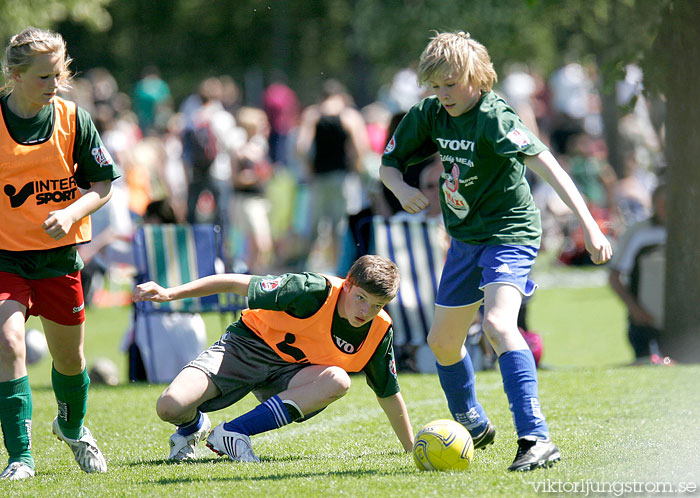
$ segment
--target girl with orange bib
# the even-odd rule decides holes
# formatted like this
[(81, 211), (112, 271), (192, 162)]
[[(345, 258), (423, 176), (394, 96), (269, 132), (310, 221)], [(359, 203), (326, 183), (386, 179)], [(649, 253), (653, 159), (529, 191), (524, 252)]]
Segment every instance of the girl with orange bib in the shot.
[(0, 99), (0, 212), (3, 221), (0, 225), (0, 421), (10, 460), (0, 479), (17, 480), (34, 476), (34, 462), (31, 452), (32, 398), (25, 362), (25, 321), (30, 314), (40, 317), (53, 361), (52, 383), (59, 411), (53, 422), (53, 433), (70, 447), (80, 468), (86, 472), (106, 472), (106, 462), (91, 433), (82, 423), (86, 412), (89, 381), (83, 351), (85, 314), (80, 272), (83, 266), (75, 245), (91, 241), (90, 214), (102, 207), (111, 197), (111, 183), (119, 174), (88, 113), (74, 103), (58, 97), (58, 92), (67, 87), (71, 76), (65, 43), (60, 34), (28, 27), (10, 39), (3, 67), (5, 82)]

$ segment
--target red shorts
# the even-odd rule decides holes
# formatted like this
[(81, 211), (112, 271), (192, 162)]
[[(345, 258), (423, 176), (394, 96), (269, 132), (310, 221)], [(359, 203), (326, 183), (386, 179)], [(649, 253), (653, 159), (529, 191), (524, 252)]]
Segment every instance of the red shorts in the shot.
[(22, 304), (27, 308), (26, 317), (31, 315), (43, 317), (62, 325), (79, 325), (85, 321), (84, 299), (80, 271), (63, 276), (43, 279), (28, 279), (12, 273), (0, 272), (0, 301), (13, 300)]

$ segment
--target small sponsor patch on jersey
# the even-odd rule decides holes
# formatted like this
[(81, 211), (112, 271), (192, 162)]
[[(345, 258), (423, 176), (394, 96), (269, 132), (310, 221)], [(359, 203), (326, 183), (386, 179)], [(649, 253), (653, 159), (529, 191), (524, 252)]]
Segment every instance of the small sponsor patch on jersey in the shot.
[(281, 278), (277, 278), (273, 279), (263, 280), (260, 283), (261, 290), (267, 292), (272, 291), (278, 288), (280, 284), (281, 280)]
[(392, 359), (389, 364), (389, 370), (391, 374), (395, 377), (397, 376), (397, 372), (396, 363), (395, 359)]
[(113, 164), (113, 161), (109, 153), (106, 148), (102, 146), (103, 147), (96, 147), (91, 150), (91, 153), (96, 162), (101, 166), (105, 166)]
[(512, 143), (516, 145), (520, 148), (523, 148), (531, 143), (527, 135), (523, 131), (514, 128), (506, 134), (506, 138), (508, 138)]
[(396, 145), (395, 136), (392, 136), (392, 137), (385, 147), (384, 154), (390, 154), (394, 150)]
[(84, 304), (83, 302), (80, 306), (74, 307), (73, 306), (72, 311), (75, 315), (75, 313), (80, 313), (84, 308)]

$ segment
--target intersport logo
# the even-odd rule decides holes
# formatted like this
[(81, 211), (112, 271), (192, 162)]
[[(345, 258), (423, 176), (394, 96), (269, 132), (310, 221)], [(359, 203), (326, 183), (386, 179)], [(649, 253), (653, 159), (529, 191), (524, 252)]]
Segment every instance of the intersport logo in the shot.
[(31, 181), (27, 183), (18, 190), (14, 185), (6, 184), (3, 190), (10, 200), (10, 207), (17, 208), (23, 205), (31, 196), (35, 196), (37, 205), (49, 204), (50, 202), (59, 203), (75, 199), (77, 191), (77, 185), (73, 177), (60, 179), (42, 180)]

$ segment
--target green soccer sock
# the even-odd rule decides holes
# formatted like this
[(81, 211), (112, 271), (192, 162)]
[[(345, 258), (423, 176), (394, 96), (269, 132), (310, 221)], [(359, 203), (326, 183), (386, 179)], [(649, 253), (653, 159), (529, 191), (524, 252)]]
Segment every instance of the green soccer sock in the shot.
[(71, 376), (67, 376), (57, 372), (55, 368), (52, 368), (52, 384), (58, 406), (58, 424), (65, 437), (72, 439), (78, 439), (81, 437), (83, 421), (87, 408), (87, 403), (88, 391), (90, 379), (85, 368), (81, 374)]
[(31, 421), (33, 408), (31, 391), (28, 376), (0, 383), (0, 419), (5, 445), (9, 455), (9, 462), (22, 461), (34, 469), (34, 463), (31, 453)]

